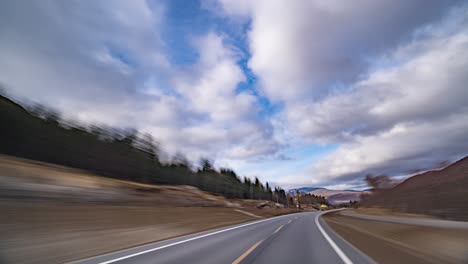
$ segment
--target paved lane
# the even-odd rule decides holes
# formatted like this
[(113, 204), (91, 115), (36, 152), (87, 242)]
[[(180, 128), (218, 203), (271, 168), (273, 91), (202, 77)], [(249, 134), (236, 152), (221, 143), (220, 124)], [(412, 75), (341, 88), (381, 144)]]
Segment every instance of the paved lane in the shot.
[(88, 259), (77, 262), (85, 264), (94, 263), (162, 263), (166, 264), (183, 263), (217, 264), (222, 263), (312, 263), (373, 263), (370, 259), (341, 239), (322, 221), (317, 218), (319, 212), (308, 212), (277, 217), (224, 228), (217, 229), (178, 238), (155, 243)]

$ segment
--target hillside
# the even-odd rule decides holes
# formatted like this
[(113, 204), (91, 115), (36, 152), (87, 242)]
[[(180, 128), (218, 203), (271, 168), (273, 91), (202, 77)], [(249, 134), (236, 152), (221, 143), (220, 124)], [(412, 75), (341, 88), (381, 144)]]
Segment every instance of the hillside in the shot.
[[(82, 258), (200, 231), (276, 215), (295, 212), (295, 209), (281, 208), (271, 201), (259, 200), (229, 200), (220, 195), (213, 195), (191, 186), (159, 185), (146, 184), (103, 177), (81, 170), (40, 162), (0, 155), (0, 234), (2, 234), (0, 246), (0, 263), (63, 263)], [(258, 208), (259, 203), (272, 205)]]
[(322, 196), (326, 198), (329, 203), (334, 205), (338, 204), (347, 203), (350, 201), (360, 201), (362, 192), (363, 193), (367, 191), (345, 190), (331, 190), (326, 188), (320, 187), (300, 187), (302, 188), (292, 189), (288, 192), (293, 195), (295, 194), (296, 190), (299, 190), (301, 194), (306, 194), (306, 193), (318, 196)]
[(59, 201), (63, 203), (98, 204), (153, 206), (200, 206), (223, 207), (237, 207), (222, 196), (212, 195), (190, 186), (152, 185), (114, 179), (91, 174), (85, 171), (39, 162), (0, 155), (0, 200), (15, 201), (29, 201), (40, 202)]
[(215, 170), (207, 159), (200, 170), (196, 171), (190, 170), (191, 166), (184, 158), (176, 160), (169, 164), (162, 164), (158, 157), (158, 148), (149, 134), (144, 137), (135, 131), (127, 131), (116, 129), (106, 129), (94, 126), (85, 127), (71, 122), (62, 122), (56, 113), (43, 107), (31, 106), (26, 108), (5, 97), (0, 96), (0, 123), (3, 127), (0, 131), (0, 154), (8, 155), (80, 169), (99, 175), (116, 179), (148, 184), (183, 185), (190, 185), (211, 193), (220, 194), (227, 198), (254, 199), (263, 199), (272, 200), (273, 194), (278, 197), (280, 202), (286, 203), (285, 191), (278, 188), (273, 191), (268, 184), (262, 184), (259, 180), (241, 179), (234, 171), (229, 169)]
[(361, 199), (361, 194), (364, 192), (360, 192), (352, 191), (354, 192), (345, 191), (343, 192), (337, 193), (329, 196), (327, 199), (329, 203), (334, 205), (348, 203), (351, 201), (360, 201)]
[(443, 169), (426, 172), (412, 177), (404, 181), (391, 189), (381, 191), (374, 194), (362, 203), (362, 207), (379, 207), (397, 210), (410, 213), (425, 214), (451, 219), (459, 219), (468, 220), (468, 156), (458, 161)]

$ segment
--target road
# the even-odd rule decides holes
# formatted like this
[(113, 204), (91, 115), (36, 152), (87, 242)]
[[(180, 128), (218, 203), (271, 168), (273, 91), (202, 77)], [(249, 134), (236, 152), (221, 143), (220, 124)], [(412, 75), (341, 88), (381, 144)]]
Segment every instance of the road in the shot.
[(239, 263), (344, 263), (373, 263), (373, 261), (334, 233), (320, 217), (321, 212), (307, 212), (276, 217), (208, 231), (154, 243), (87, 259), (75, 262), (84, 264), (95, 263), (165, 263), (198, 263), (202, 264)]

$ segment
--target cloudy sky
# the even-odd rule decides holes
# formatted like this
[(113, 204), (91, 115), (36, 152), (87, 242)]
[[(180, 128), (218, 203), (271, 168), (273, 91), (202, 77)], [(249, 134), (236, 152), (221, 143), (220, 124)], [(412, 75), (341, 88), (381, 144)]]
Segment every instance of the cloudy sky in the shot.
[(360, 0), (356, 1), (306, 0), (281, 1), (269, 0), (143, 1), (54, 1), (44, 0), (22, 1), (0, 1), (0, 82), (8, 94), (16, 99), (38, 102), (59, 110), (65, 119), (96, 124), (132, 128), (153, 134), (167, 153), (183, 152), (194, 162), (202, 156), (211, 157), (217, 166), (230, 166), (242, 175), (252, 176), (287, 187), (306, 186), (325, 186), (333, 188), (364, 188), (362, 177), (368, 174), (383, 174), (399, 177), (440, 166), (468, 154), (468, 6), (466, 1), (411, 0), (391, 1)]

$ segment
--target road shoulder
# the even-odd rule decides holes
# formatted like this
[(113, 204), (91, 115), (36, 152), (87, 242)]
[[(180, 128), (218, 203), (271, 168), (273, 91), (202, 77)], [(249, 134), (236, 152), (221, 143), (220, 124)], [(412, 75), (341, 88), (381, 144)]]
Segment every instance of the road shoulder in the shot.
[(447, 229), (431, 227), (410, 225), (398, 223), (393, 223), (363, 219), (348, 216), (338, 213), (333, 213), (324, 216), (324, 219), (331, 228), (338, 234), (354, 246), (379, 263), (394, 263), (397, 257), (399, 263), (466, 263), (468, 256), (464, 247), (468, 242), (468, 233), (464, 230)]

